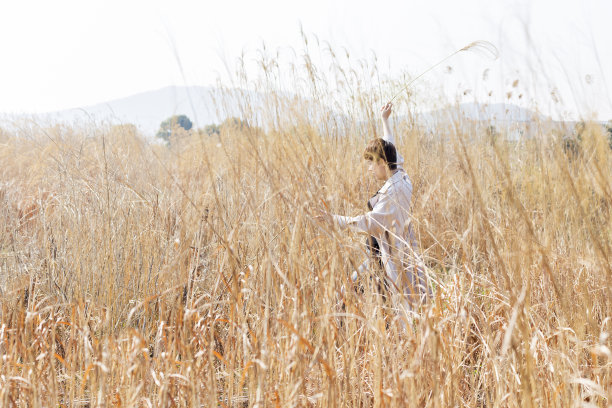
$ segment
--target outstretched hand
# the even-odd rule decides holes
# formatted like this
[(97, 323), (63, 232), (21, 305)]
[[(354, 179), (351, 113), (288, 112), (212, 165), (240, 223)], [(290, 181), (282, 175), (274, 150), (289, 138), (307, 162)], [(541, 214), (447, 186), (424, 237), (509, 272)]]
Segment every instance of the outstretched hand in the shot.
[(321, 209), (317, 209), (318, 215), (314, 216), (314, 219), (321, 223), (326, 223), (333, 224), (333, 216), (330, 214), (325, 210)]
[(383, 121), (386, 121), (389, 117), (391, 115), (392, 111), (393, 104), (390, 102), (389, 102), (382, 106), (380, 110)]

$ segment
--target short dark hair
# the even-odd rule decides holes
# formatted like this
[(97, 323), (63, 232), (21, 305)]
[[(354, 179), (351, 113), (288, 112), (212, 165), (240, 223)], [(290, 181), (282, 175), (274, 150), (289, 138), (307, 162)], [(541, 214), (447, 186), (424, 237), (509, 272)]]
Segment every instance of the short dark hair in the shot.
[(396, 149), (393, 143), (387, 141), (381, 138), (377, 138), (370, 141), (366, 147), (363, 155), (366, 160), (375, 161), (378, 159), (383, 159), (391, 171), (397, 169), (397, 154)]

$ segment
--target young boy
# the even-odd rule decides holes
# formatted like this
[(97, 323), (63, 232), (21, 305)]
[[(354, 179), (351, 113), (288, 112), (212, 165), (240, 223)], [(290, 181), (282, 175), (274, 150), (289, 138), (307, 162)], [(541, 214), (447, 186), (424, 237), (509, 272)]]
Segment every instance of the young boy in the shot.
[(412, 192), (412, 183), (402, 167), (403, 158), (397, 153), (388, 121), (393, 106), (389, 103), (380, 109), (384, 127), (384, 137), (375, 139), (368, 143), (364, 152), (364, 158), (370, 162), (369, 170), (377, 180), (386, 182), (368, 202), (369, 213), (353, 217), (338, 215), (329, 215), (325, 217), (328, 221), (332, 220), (341, 229), (349, 228), (369, 235), (368, 241), (371, 257), (362, 264), (352, 275), (354, 281), (378, 266), (382, 267), (385, 275), (384, 280), (385, 289), (396, 295), (403, 294), (412, 305), (422, 302), (430, 294), (423, 270), (418, 263), (418, 248), (412, 230), (410, 218), (410, 204)]

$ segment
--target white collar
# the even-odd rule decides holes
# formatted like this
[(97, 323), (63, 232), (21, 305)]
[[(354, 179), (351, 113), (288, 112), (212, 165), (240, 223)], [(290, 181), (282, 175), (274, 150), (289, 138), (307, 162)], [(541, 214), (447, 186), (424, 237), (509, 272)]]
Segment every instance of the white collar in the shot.
[(400, 169), (396, 169), (392, 175), (379, 190), (378, 193), (386, 193), (389, 188), (394, 184), (398, 182), (403, 179), (406, 174), (403, 170)]

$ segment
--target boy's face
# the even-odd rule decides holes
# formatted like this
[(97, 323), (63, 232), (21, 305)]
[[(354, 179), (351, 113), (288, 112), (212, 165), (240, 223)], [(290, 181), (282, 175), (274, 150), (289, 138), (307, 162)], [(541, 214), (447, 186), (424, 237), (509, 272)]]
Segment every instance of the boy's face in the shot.
[(373, 174), (376, 179), (380, 181), (384, 181), (388, 179), (389, 175), (389, 170), (387, 165), (385, 161), (381, 159), (370, 160), (369, 163), (368, 171)]

